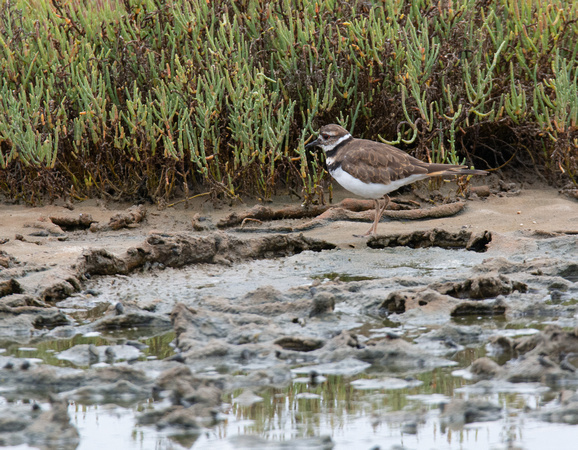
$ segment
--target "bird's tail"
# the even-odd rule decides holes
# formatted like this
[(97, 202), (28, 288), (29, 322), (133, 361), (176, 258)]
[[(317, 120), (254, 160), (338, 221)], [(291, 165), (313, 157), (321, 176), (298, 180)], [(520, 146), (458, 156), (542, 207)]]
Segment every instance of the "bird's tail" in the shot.
[(432, 164), (428, 167), (429, 171), (428, 174), (430, 177), (439, 176), (450, 176), (473, 175), (486, 175), (489, 173), (487, 171), (474, 169), (470, 169), (466, 166), (462, 166), (446, 164)]

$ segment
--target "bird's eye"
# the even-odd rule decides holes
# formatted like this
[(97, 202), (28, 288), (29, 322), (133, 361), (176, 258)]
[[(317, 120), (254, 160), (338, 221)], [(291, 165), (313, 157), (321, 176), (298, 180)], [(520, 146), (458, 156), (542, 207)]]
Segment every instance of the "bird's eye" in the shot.
[(321, 133), (321, 137), (324, 139), (328, 139), (330, 137), (329, 134), (325, 133)]

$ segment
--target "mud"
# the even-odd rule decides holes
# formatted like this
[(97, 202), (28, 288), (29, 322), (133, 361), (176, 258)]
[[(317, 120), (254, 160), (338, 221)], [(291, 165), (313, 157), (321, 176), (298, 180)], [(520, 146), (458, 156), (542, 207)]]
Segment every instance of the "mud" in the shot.
[(25, 445), (38, 448), (75, 448), (80, 442), (78, 431), (69, 422), (66, 402), (52, 399), (49, 406), (36, 404), (14, 405), (0, 409), (0, 445), (7, 447)]
[(434, 228), (433, 230), (419, 231), (410, 233), (381, 236), (374, 236), (368, 239), (367, 245), (371, 248), (380, 248), (404, 246), (412, 248), (425, 248), (434, 246), (449, 249), (454, 249), (465, 248), (466, 250), (481, 251), (485, 251), (492, 238), (491, 232), (486, 231), (476, 234), (463, 230), (457, 233), (453, 233)]
[[(0, 230), (0, 321), (2, 398), (6, 401), (0, 414), (0, 440), (3, 444), (82, 449), (88, 434), (72, 424), (70, 405), (113, 405), (133, 411), (132, 428), (157, 432), (144, 446), (153, 449), (165, 436), (185, 446), (236, 448), (273, 448), (270, 440), (248, 430), (222, 438), (212, 432), (242, 419), (231, 417), (231, 410), (249, 414), (289, 397), (298, 411), (342, 397), (333, 387), (341, 383), (366, 402), (394, 398), (396, 390), (421, 405), (443, 405), (441, 412), (421, 406), (411, 415), (381, 407), (364, 419), (379, 441), (379, 424), (401, 428), (403, 436), (424, 436), (432, 423), (438, 423), (443, 434), (479, 423), (500, 423), (511, 413), (532, 420), (576, 425), (578, 373), (578, 204), (546, 189), (532, 190), (500, 185), (480, 189), (460, 206), (461, 214), (408, 222), (383, 222), (376, 237), (363, 240), (351, 236), (364, 230), (366, 225), (337, 219), (350, 216), (338, 214), (329, 220), (325, 206), (315, 227), (302, 227), (311, 221), (311, 211), (286, 218), (275, 213), (283, 208), (242, 207), (218, 209), (200, 202), (187, 209), (160, 211), (142, 206), (115, 210), (94, 203), (29, 209), (4, 205)], [(331, 427), (314, 427), (304, 434), (290, 433), (281, 448), (343, 448), (349, 442)], [(240, 223), (258, 213), (275, 220), (283, 235), (259, 225), (254, 233), (216, 230)], [(486, 394), (531, 392), (539, 401), (520, 410), (514, 404), (506, 411)], [(442, 373), (464, 384), (441, 395), (431, 391), (431, 376)], [(151, 344), (170, 335), (166, 348), (150, 353)], [(462, 398), (460, 392), (469, 393), (480, 398)]]

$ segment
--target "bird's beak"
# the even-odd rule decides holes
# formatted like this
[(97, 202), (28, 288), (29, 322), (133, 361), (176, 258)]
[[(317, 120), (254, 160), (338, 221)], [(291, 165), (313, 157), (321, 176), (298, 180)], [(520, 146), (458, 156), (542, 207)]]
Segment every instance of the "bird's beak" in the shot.
[(319, 138), (311, 142), (306, 145), (305, 144), (305, 148), (308, 148), (312, 147), (317, 146), (319, 139)]

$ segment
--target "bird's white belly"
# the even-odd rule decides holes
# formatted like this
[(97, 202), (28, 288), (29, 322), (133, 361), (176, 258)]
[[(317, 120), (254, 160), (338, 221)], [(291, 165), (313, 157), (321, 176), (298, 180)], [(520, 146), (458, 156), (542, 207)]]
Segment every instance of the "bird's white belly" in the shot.
[(386, 184), (374, 183), (366, 183), (357, 179), (345, 171), (340, 167), (330, 173), (333, 178), (345, 189), (361, 197), (375, 199), (383, 197), (386, 194), (394, 191), (405, 185), (427, 178), (427, 175), (417, 174)]

